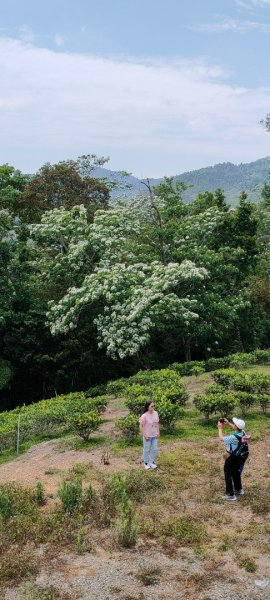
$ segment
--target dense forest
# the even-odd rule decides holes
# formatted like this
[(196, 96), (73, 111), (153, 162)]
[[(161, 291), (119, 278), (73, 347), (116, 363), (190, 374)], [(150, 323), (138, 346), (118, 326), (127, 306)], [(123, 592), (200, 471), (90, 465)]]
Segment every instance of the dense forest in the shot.
[(34, 176), (26, 176), (11, 165), (0, 166), (0, 400), (2, 409), (75, 390), (83, 390), (92, 385), (146, 368), (159, 368), (171, 362), (222, 356), (229, 353), (267, 347), (270, 343), (270, 270), (269, 265), (270, 243), (270, 184), (264, 185), (260, 202), (256, 204), (249, 201), (244, 191), (240, 196), (238, 206), (232, 209), (225, 200), (222, 190), (198, 194), (189, 205), (181, 200), (186, 186), (182, 182), (168, 178), (155, 187), (145, 184), (145, 194), (128, 201), (110, 201), (112, 183), (94, 178), (92, 172), (106, 162), (92, 155), (52, 165), (46, 164)]

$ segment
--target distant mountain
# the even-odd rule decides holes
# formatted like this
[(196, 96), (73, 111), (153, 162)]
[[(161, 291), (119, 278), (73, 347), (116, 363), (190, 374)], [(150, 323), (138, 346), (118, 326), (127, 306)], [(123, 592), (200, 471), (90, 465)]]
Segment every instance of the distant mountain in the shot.
[[(218, 164), (212, 167), (208, 167), (176, 175), (175, 178), (182, 181), (190, 187), (183, 193), (183, 200), (188, 203), (192, 201), (199, 192), (210, 191), (220, 188), (224, 191), (227, 202), (232, 205), (237, 204), (241, 191), (245, 191), (248, 195), (248, 198), (255, 201), (260, 198), (261, 190), (264, 183), (269, 181), (270, 165), (270, 157), (266, 157), (250, 163), (241, 163), (239, 166), (229, 162)], [(131, 176), (124, 178), (118, 173), (107, 169), (101, 168), (92, 173), (93, 176), (104, 177), (120, 183), (125, 181), (130, 185), (130, 189), (126, 190), (114, 190), (112, 194), (112, 198), (123, 197), (132, 198), (132, 196), (141, 194), (146, 192), (146, 188), (140, 180), (135, 177)], [(163, 180), (161, 179), (150, 179), (151, 185), (157, 185)]]

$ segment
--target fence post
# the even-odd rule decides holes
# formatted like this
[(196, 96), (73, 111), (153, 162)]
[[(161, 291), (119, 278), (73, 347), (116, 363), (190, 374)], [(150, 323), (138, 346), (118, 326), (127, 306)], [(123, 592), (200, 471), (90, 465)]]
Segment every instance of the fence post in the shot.
[(19, 408), (18, 416), (17, 433), (17, 442), (16, 446), (17, 456), (19, 455), (19, 451), (20, 437), (20, 422), (21, 412)]

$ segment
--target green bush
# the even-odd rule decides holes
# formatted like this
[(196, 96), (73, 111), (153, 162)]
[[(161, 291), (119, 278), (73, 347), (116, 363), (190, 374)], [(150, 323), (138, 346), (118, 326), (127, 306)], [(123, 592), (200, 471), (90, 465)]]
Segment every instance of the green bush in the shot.
[(229, 388), (233, 379), (239, 373), (234, 369), (223, 369), (215, 371), (214, 371), (211, 376), (217, 384), (226, 387), (224, 388)]
[(61, 482), (58, 492), (58, 495), (61, 501), (62, 505), (62, 511), (68, 513), (72, 513), (81, 509), (82, 505), (83, 498), (82, 479), (77, 477), (70, 480), (65, 480)]
[(131, 443), (138, 435), (139, 425), (138, 421), (138, 417), (132, 414), (130, 414), (126, 416), (121, 418), (116, 421), (116, 425), (121, 432), (124, 438), (127, 443)]
[(239, 369), (246, 368), (250, 366), (255, 363), (255, 359), (254, 355), (246, 353), (236, 353), (232, 355), (230, 355), (230, 362), (229, 366), (232, 368), (236, 368)]
[(138, 416), (142, 414), (146, 403), (150, 399), (145, 396), (139, 396), (135, 398), (130, 398), (125, 401), (125, 404), (128, 409), (133, 415), (137, 415)]
[(226, 357), (218, 358), (212, 357), (214, 358), (210, 358), (205, 361), (205, 371), (207, 372), (214, 371), (218, 369), (224, 369), (229, 367), (230, 365), (230, 357)]
[(161, 400), (157, 405), (157, 409), (159, 416), (160, 425), (164, 431), (169, 433), (173, 431), (175, 427), (176, 422), (179, 418), (181, 414), (181, 410), (178, 405), (177, 405), (165, 400)]
[(224, 392), (222, 393), (217, 393), (205, 395), (196, 395), (194, 399), (194, 403), (197, 409), (204, 415), (207, 420), (209, 419), (210, 415), (217, 414), (220, 416), (230, 416), (232, 412), (236, 405), (236, 396), (232, 393), (228, 393)]
[(116, 524), (116, 530), (118, 542), (120, 545), (126, 548), (130, 548), (136, 545), (138, 534), (138, 516), (135, 511), (134, 507), (130, 499), (126, 495), (117, 509), (118, 517)]
[(102, 422), (102, 419), (97, 411), (91, 411), (85, 414), (75, 414), (69, 418), (68, 422), (73, 431), (79, 435), (85, 441), (89, 441), (91, 434), (99, 428)]
[(8, 520), (12, 517), (19, 515), (32, 515), (37, 514), (37, 506), (38, 502), (36, 496), (36, 488), (25, 488), (22, 486), (15, 483), (7, 483), (0, 486), (0, 513), (4, 521)]
[(257, 402), (259, 402), (261, 408), (263, 413), (265, 414), (270, 405), (270, 396), (265, 394), (258, 394), (256, 398)]
[(179, 406), (183, 406), (186, 402), (188, 398), (188, 394), (182, 384), (179, 386), (172, 386), (165, 389), (163, 388), (154, 388), (153, 393), (154, 398), (157, 403), (161, 400), (168, 401)]
[[(170, 370), (175, 371), (178, 375), (183, 376), (189, 376), (196, 375), (205, 371), (205, 361), (186, 361), (188, 362), (180, 363), (173, 363), (167, 368)], [(199, 373), (198, 371), (199, 368)]]
[(270, 362), (270, 350), (260, 350), (258, 349), (252, 352), (252, 356), (254, 357), (254, 362), (257, 364), (269, 364)]
[(93, 398), (89, 399), (90, 400), (89, 409), (96, 411), (100, 414), (104, 412), (107, 408), (109, 400), (107, 396), (105, 395), (100, 395), (102, 396), (97, 396)]
[(206, 530), (204, 524), (198, 523), (193, 519), (189, 516), (181, 516), (176, 519), (172, 519), (165, 522), (162, 527), (162, 534), (165, 538), (172, 537), (183, 546), (190, 545), (201, 542), (205, 538), (206, 534)]
[(127, 379), (123, 378), (112, 381), (107, 382), (107, 393), (115, 397), (124, 397), (127, 386)]
[(85, 396), (88, 397), (94, 398), (98, 396), (103, 396), (107, 394), (107, 384), (100, 384), (90, 388), (85, 391)]
[(240, 407), (243, 415), (246, 415), (251, 407), (255, 404), (256, 400), (256, 398), (254, 395), (247, 392), (240, 392), (242, 391), (235, 393), (235, 396), (236, 400)]

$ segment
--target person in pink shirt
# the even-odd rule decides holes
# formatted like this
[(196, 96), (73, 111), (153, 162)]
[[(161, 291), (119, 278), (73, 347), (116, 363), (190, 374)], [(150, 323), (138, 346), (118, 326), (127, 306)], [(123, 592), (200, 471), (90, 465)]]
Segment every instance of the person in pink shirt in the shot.
[(155, 408), (154, 402), (148, 401), (145, 405), (143, 413), (139, 420), (140, 426), (140, 431), (143, 437), (143, 460), (145, 469), (154, 469), (158, 466), (155, 463), (155, 459), (157, 452), (157, 439), (160, 435), (159, 426), (159, 417), (157, 412)]

